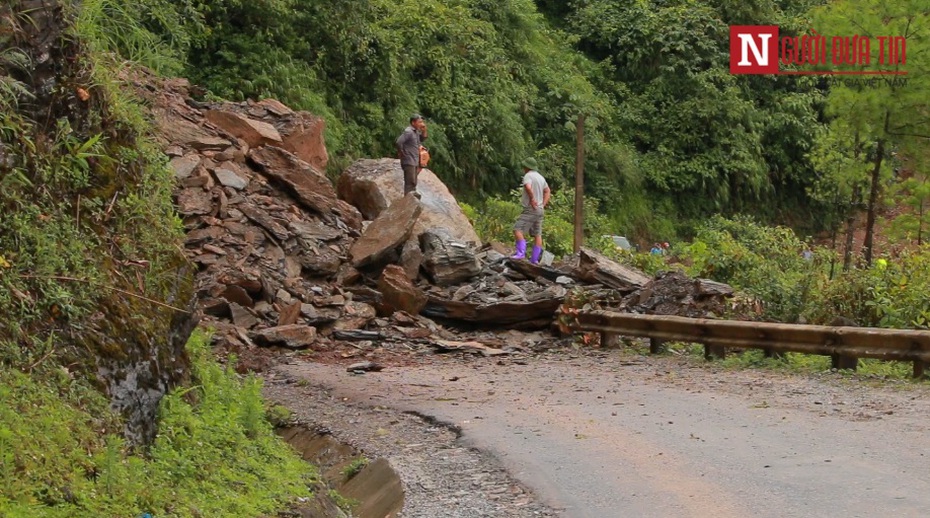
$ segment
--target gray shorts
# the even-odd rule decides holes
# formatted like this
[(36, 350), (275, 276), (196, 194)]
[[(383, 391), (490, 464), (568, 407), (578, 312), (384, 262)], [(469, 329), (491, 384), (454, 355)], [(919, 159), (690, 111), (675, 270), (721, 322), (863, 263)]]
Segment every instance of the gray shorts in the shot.
[(544, 214), (543, 209), (524, 208), (517, 220), (513, 228), (513, 230), (522, 232), (532, 236), (538, 236), (542, 234), (542, 226)]

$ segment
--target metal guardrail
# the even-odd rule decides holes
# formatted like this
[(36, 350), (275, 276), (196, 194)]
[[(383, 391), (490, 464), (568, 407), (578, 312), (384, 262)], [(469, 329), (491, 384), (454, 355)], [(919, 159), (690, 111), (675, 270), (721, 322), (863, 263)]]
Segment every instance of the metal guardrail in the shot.
[(930, 331), (834, 326), (807, 325), (707, 319), (672, 316), (622, 313), (597, 310), (561, 313), (572, 318), (566, 325), (574, 331), (600, 332), (602, 346), (616, 346), (618, 336), (650, 337), (650, 352), (655, 354), (663, 350), (663, 343), (670, 340), (704, 344), (706, 359), (725, 357), (727, 348), (748, 348), (761, 349), (769, 356), (790, 352), (831, 356), (833, 368), (856, 369), (859, 357), (914, 362), (913, 375), (922, 378), (926, 366), (930, 363)]

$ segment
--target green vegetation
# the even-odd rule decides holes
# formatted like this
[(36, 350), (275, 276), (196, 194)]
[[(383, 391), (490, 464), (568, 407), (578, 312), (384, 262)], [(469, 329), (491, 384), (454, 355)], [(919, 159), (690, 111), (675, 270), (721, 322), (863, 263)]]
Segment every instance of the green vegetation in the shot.
[[(182, 70), (184, 57), (146, 28), (150, 4), (89, 0), (80, 9), (20, 11), (18, 1), (0, 7), (0, 144), (0, 308), (0, 456), (0, 515), (13, 517), (116, 516), (268, 516), (308, 493), (318, 475), (275, 436), (266, 416), (258, 378), (236, 376), (233, 359), (225, 368), (213, 361), (207, 336), (197, 332), (184, 349), (173, 350), (167, 337), (176, 329), (174, 305), (188, 301), (191, 281), (179, 245), (183, 230), (170, 198), (173, 182), (164, 154), (152, 138), (146, 108), (134, 96), (128, 78), (142, 63), (168, 72)], [(123, 436), (127, 418), (114, 412), (100, 389), (108, 383), (95, 366), (117, 365), (136, 356), (175, 374), (154, 381), (174, 388), (161, 400), (157, 433), (151, 443), (130, 442)], [(46, 51), (55, 62), (51, 75), (38, 65), (36, 57)]]
[(803, 16), (812, 2), (763, 1), (750, 8), (730, 2), (645, 1), (624, 6), (604, 0), (590, 0), (561, 4), (520, 0), (321, 1), (265, 0), (248, 3), (231, 0), (214, 2), (149, 0), (123, 9), (137, 18), (174, 56), (186, 61), (185, 73), (215, 96), (234, 98), (273, 96), (297, 108), (314, 111), (327, 119), (332, 169), (339, 170), (356, 157), (394, 155), (393, 141), (413, 110), (429, 118), (433, 168), (465, 202), (475, 203), (490, 195), (502, 195), (515, 186), (519, 159), (536, 154), (555, 190), (571, 190), (575, 151), (575, 120), (586, 114), (587, 190), (620, 234), (644, 237), (659, 233), (666, 239), (689, 233), (693, 221), (711, 212), (735, 213), (774, 197), (765, 207), (769, 218), (783, 217), (805, 207), (813, 165), (807, 154), (822, 123), (823, 92), (814, 81), (729, 75), (727, 27), (730, 23), (777, 23), (786, 31), (807, 30)]
[(328, 494), (329, 498), (344, 512), (351, 513), (360, 505), (358, 500), (346, 497), (334, 489), (329, 489)]
[(342, 474), (345, 479), (348, 480), (352, 478), (362, 471), (369, 463), (369, 460), (362, 455), (351, 462), (342, 470)]
[(162, 400), (159, 435), (146, 452), (130, 450), (119, 435), (119, 417), (110, 412), (103, 396), (80, 377), (60, 368), (40, 377), (27, 375), (9, 366), (0, 366), (0, 451), (0, 515), (12, 517), (135, 516), (147, 512), (157, 516), (262, 516), (280, 509), (297, 497), (309, 495), (308, 486), (318, 481), (315, 471), (277, 438), (265, 417), (258, 378), (239, 378), (231, 364), (223, 368), (214, 361), (209, 348), (209, 337), (198, 331), (187, 345), (192, 358), (192, 387), (178, 389)]
[[(517, 185), (516, 163), (525, 155), (535, 155), (556, 192), (573, 189), (576, 117), (586, 115), (586, 190), (613, 231), (643, 243), (690, 238), (705, 217), (751, 212), (763, 222), (785, 224), (808, 233), (837, 229), (848, 216), (880, 206), (882, 192), (925, 201), (917, 185), (900, 191), (872, 188), (907, 156), (916, 170), (926, 155), (926, 141), (918, 130), (929, 74), (915, 74), (926, 68), (928, 18), (917, 0), (891, 5), (873, 0), (765, 0), (748, 4), (729, 0), (649, 0), (621, 3), (609, 0), (549, 1), (422, 0), (220, 1), (180, 0), (95, 0), (90, 4), (117, 26), (133, 28), (97, 37), (117, 52), (166, 72), (182, 71), (211, 95), (233, 99), (270, 96), (325, 117), (333, 174), (360, 156), (393, 156), (393, 141), (413, 110), (427, 115), (434, 169), (462, 200), (479, 211), (503, 209), (495, 204)], [(729, 25), (779, 25), (781, 36), (866, 34), (906, 36), (910, 84), (883, 88), (848, 87), (804, 76), (758, 76), (729, 74)], [(916, 221), (908, 215), (898, 224), (900, 236), (914, 236)]]
[[(182, 257), (176, 245), (182, 233), (170, 196), (172, 181), (165, 156), (150, 139), (143, 108), (116, 78), (121, 63), (104, 42), (94, 39), (93, 28), (102, 34), (99, 3), (87, 2), (67, 39), (85, 41), (92, 52), (68, 57), (74, 62), (59, 81), (75, 81), (56, 90), (49, 109), (61, 111), (42, 114), (43, 118), (33, 118), (30, 86), (20, 79), (29, 67), (25, 49), (30, 43), (15, 22), (29, 23), (28, 13), (15, 13), (3, 18), (2, 43), (15, 58), (1, 62), (0, 77), (12, 88), (0, 89), (0, 104), (10, 109), (0, 110), (0, 155), (3, 159), (0, 195), (0, 303), (6, 310), (0, 322), (0, 360), (20, 364), (28, 359), (32, 342), (45, 339), (54, 324), (76, 323), (94, 311), (101, 300), (124, 297), (119, 292), (155, 300), (166, 300), (179, 292), (174, 280)], [(68, 111), (68, 97), (77, 101), (76, 88), (81, 88), (89, 97), (84, 111)], [(77, 52), (77, 48), (66, 47), (64, 51)]]
[[(798, 372), (812, 374), (828, 372), (832, 370), (831, 359), (827, 356), (797, 353), (786, 353), (778, 357), (766, 358), (762, 350), (748, 349), (738, 352), (729, 350), (726, 358), (717, 362), (720, 366), (731, 369), (766, 369), (789, 372)], [(909, 362), (887, 361), (872, 359), (860, 359), (856, 371), (838, 371), (839, 374), (858, 379), (891, 379), (912, 382), (921, 382), (925, 380), (915, 380), (912, 375), (912, 366)], [(673, 354), (681, 355), (699, 362), (704, 362), (704, 349), (702, 345), (678, 342), (666, 343), (667, 350)]]

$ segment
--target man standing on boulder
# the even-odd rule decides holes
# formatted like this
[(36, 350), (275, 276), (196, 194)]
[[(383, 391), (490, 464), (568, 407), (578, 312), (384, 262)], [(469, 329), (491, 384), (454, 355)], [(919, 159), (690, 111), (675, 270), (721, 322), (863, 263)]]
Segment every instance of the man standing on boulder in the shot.
[(539, 262), (542, 254), (542, 226), (544, 214), (544, 208), (549, 204), (551, 191), (544, 177), (537, 171), (538, 167), (536, 160), (531, 157), (522, 162), (524, 174), (522, 182), (522, 203), (523, 209), (514, 226), (516, 252), (511, 259), (525, 259), (527, 245), (524, 234), (532, 235), (535, 239), (530, 261), (535, 264)]
[(417, 179), (420, 169), (420, 145), (427, 137), (427, 128), (422, 116), (418, 114), (413, 114), (410, 119), (410, 124), (396, 140), (395, 142), (404, 176), (404, 195), (414, 192), (418, 199), (421, 196), (417, 192)]

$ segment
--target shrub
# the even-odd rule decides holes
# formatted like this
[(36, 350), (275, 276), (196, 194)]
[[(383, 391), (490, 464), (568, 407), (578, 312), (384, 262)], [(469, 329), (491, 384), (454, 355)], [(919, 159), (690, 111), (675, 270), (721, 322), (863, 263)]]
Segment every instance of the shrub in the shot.
[(738, 216), (732, 219), (715, 216), (699, 227), (694, 242), (681, 248), (681, 255), (691, 262), (689, 274), (728, 283), (764, 302), (764, 318), (777, 321), (796, 322), (802, 311), (815, 276), (814, 263), (806, 261), (799, 255), (804, 245), (790, 229), (783, 227), (766, 227), (745, 216)]

